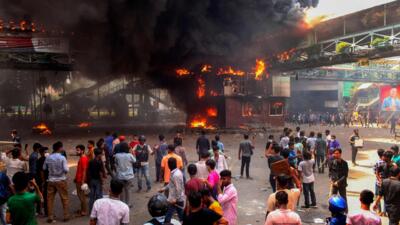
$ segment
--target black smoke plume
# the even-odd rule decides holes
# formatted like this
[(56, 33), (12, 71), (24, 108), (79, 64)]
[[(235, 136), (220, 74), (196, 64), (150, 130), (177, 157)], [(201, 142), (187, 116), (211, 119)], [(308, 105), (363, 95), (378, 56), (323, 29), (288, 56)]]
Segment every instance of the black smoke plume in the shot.
[(223, 65), (232, 64), (248, 66), (258, 58), (295, 46), (301, 41), (305, 33), (298, 28), (304, 16), (304, 9), (317, 6), (319, 0), (56, 0), (0, 0), (0, 18), (6, 21), (10, 19), (16, 20), (23, 19), (40, 24), (51, 29), (60, 29), (68, 34), (73, 33), (71, 40), (71, 47), (75, 58), (77, 69), (82, 70), (92, 78), (97, 79), (108, 76), (118, 76), (122, 74), (138, 74), (146, 76), (161, 87), (170, 89), (173, 96), (187, 108), (192, 96), (185, 94), (193, 90), (193, 83), (186, 85), (188, 81), (176, 79), (174, 69), (182, 66), (192, 69), (204, 63)]

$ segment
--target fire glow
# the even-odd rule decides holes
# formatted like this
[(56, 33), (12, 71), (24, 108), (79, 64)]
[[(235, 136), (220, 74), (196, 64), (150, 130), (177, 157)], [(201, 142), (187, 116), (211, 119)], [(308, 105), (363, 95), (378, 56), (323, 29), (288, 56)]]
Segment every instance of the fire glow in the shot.
[(197, 79), (198, 84), (197, 91), (196, 90), (197, 96), (200, 100), (201, 99), (204, 97), (205, 97), (206, 90), (205, 85), (206, 87), (204, 79), (200, 78)]
[(36, 130), (39, 134), (44, 135), (51, 135), (52, 133), (51, 131), (45, 123), (40, 123), (32, 128), (34, 129), (32, 130)]
[(212, 66), (210, 65), (205, 64), (207, 65), (203, 65), (201, 69), (201, 72), (204, 73), (211, 72)]
[(211, 107), (207, 109), (207, 116), (210, 117), (217, 117), (218, 113), (218, 111), (215, 107)]
[(325, 21), (330, 18), (329, 17), (328, 15), (320, 15), (314, 16), (316, 15), (312, 15), (308, 12), (307, 11), (306, 15), (303, 20), (303, 25), (305, 29), (312, 29), (319, 24), (324, 21)]
[(79, 124), (78, 127), (81, 128), (86, 128), (91, 126), (92, 124), (88, 122), (83, 122)]
[(175, 71), (178, 76), (181, 77), (190, 75), (190, 71), (189, 70), (184, 68), (179, 68), (181, 69), (176, 69)]
[(216, 128), (215, 127), (211, 125), (208, 125), (207, 119), (205, 117), (199, 116), (195, 116), (191, 122), (190, 123), (190, 127), (193, 128), (199, 128), (208, 129), (212, 130)]
[(229, 65), (226, 69), (222, 68), (219, 68), (217, 74), (218, 75), (227, 75), (244, 76), (245, 74), (245, 72), (240, 70), (235, 70), (230, 66)]
[(284, 62), (290, 60), (290, 59), (293, 55), (294, 54), (296, 49), (292, 48), (294, 49), (287, 50), (289, 51), (285, 51), (281, 53), (280, 52), (277, 56), (277, 59), (282, 62)]
[(255, 75), (255, 79), (257, 80), (261, 80), (262, 78), (263, 73), (265, 72), (266, 68), (265, 62), (263, 60), (257, 59), (256, 61), (256, 65), (254, 69)]

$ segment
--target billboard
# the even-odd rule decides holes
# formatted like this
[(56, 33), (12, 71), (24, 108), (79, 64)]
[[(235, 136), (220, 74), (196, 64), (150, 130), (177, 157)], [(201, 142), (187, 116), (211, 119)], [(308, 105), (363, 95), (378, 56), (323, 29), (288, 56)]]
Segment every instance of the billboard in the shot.
[(387, 85), (388, 86), (382, 86), (380, 90), (380, 94), (381, 108), (382, 111), (389, 111), (391, 112), (396, 111), (400, 111), (400, 86), (395, 87)]

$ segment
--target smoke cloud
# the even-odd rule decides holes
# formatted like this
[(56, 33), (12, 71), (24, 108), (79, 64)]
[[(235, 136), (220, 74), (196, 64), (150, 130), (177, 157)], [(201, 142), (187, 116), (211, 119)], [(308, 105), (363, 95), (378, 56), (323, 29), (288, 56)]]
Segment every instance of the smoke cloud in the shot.
[[(304, 16), (304, 9), (317, 6), (319, 0), (155, 0), (63, 0), (59, 1), (49, 0), (0, 0), (0, 18), (6, 21), (12, 19), (17, 21), (23, 19), (36, 22), (50, 28), (60, 29), (68, 33), (73, 32), (71, 47), (76, 59), (77, 68), (83, 71), (91, 77), (97, 79), (109, 76), (117, 76), (121, 74), (137, 74), (144, 75), (161, 87), (169, 88), (174, 97), (180, 97), (179, 101), (187, 106), (189, 98), (181, 97), (183, 93), (194, 87), (172, 76), (174, 69), (181, 66), (192, 68), (204, 63), (223, 65), (234, 64), (247, 67), (257, 59), (281, 50), (296, 46), (303, 37), (304, 33), (298, 26)], [(176, 91), (178, 85), (183, 87), (180, 91)]]

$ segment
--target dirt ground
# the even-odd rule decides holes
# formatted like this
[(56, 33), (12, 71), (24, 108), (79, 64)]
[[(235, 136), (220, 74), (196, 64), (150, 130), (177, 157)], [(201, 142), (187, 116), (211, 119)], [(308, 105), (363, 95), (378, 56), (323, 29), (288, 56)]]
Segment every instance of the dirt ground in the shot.
[[(252, 158), (250, 172), (254, 180), (238, 179), (240, 167), (240, 162), (237, 158), (239, 142), (242, 140), (242, 134), (221, 134), (221, 140), (225, 145), (226, 153), (229, 157), (229, 165), (235, 178), (233, 182), (239, 193), (238, 216), (238, 225), (260, 224), (264, 224), (265, 214), (265, 203), (268, 196), (272, 190), (269, 185), (268, 178), (269, 171), (264, 153), (267, 137), (270, 133), (263, 134), (259, 133), (255, 140), (256, 151)], [(388, 129), (376, 128), (360, 128), (360, 134), (366, 141), (364, 149), (359, 153), (360, 166), (352, 167), (350, 173), (348, 190), (350, 210), (358, 207), (359, 204), (357, 198), (362, 189), (367, 187), (372, 190), (374, 182), (372, 170), (372, 166), (375, 161), (375, 150), (378, 148), (386, 148), (390, 147), (390, 138)], [(52, 143), (58, 140), (63, 141), (65, 148), (70, 155), (68, 159), (70, 170), (68, 177), (70, 198), (70, 208), (71, 214), (78, 209), (79, 199), (72, 193), (75, 189), (73, 181), (76, 169), (77, 156), (72, 156), (74, 153), (74, 147), (78, 144), (86, 144), (88, 140), (92, 139), (96, 140), (102, 136), (102, 133), (92, 131), (84, 134), (78, 133), (74, 133), (70, 135), (48, 136), (23, 136), (23, 143), (27, 143), (31, 146), (36, 141), (50, 147)], [(327, 209), (327, 198), (329, 190), (327, 172), (324, 174), (316, 174), (315, 190), (317, 198), (318, 209), (298, 210), (304, 224), (314, 224), (319, 219), (323, 219), (330, 214)], [(152, 190), (148, 193), (142, 192), (136, 193), (137, 184), (132, 191), (133, 207), (130, 213), (131, 224), (137, 225), (142, 224), (151, 218), (147, 211), (147, 200), (161, 188), (161, 184), (154, 182), (155, 167), (153, 158), (151, 159), (150, 167), (150, 171), (152, 182)], [(344, 148), (344, 159), (349, 160), (351, 155), (348, 143), (348, 138), (351, 134), (353, 128), (333, 127), (329, 128), (334, 133)], [(185, 134), (183, 144), (186, 148), (189, 161), (194, 163), (197, 159), (195, 152), (195, 146), (196, 134)], [(62, 208), (59, 197), (56, 197), (55, 210), (56, 219), (62, 221)], [(89, 223), (89, 217), (81, 217), (70, 220), (68, 224), (80, 225)], [(153, 145), (157, 143), (158, 132), (146, 133), (148, 144)], [(305, 125), (301, 128), (307, 131), (323, 131), (328, 128), (319, 126), (309, 127)], [(168, 141), (172, 141), (174, 133), (165, 133)], [(46, 224), (45, 218), (38, 218), (39, 224)], [(108, 183), (104, 188), (104, 194), (108, 194)], [(304, 205), (304, 199), (301, 195), (300, 205)], [(274, 133), (276, 139), (280, 134)], [(207, 134), (211, 138), (215, 134)], [(55, 224), (65, 224), (60, 221)], [(129, 132), (124, 134), (129, 136)]]

